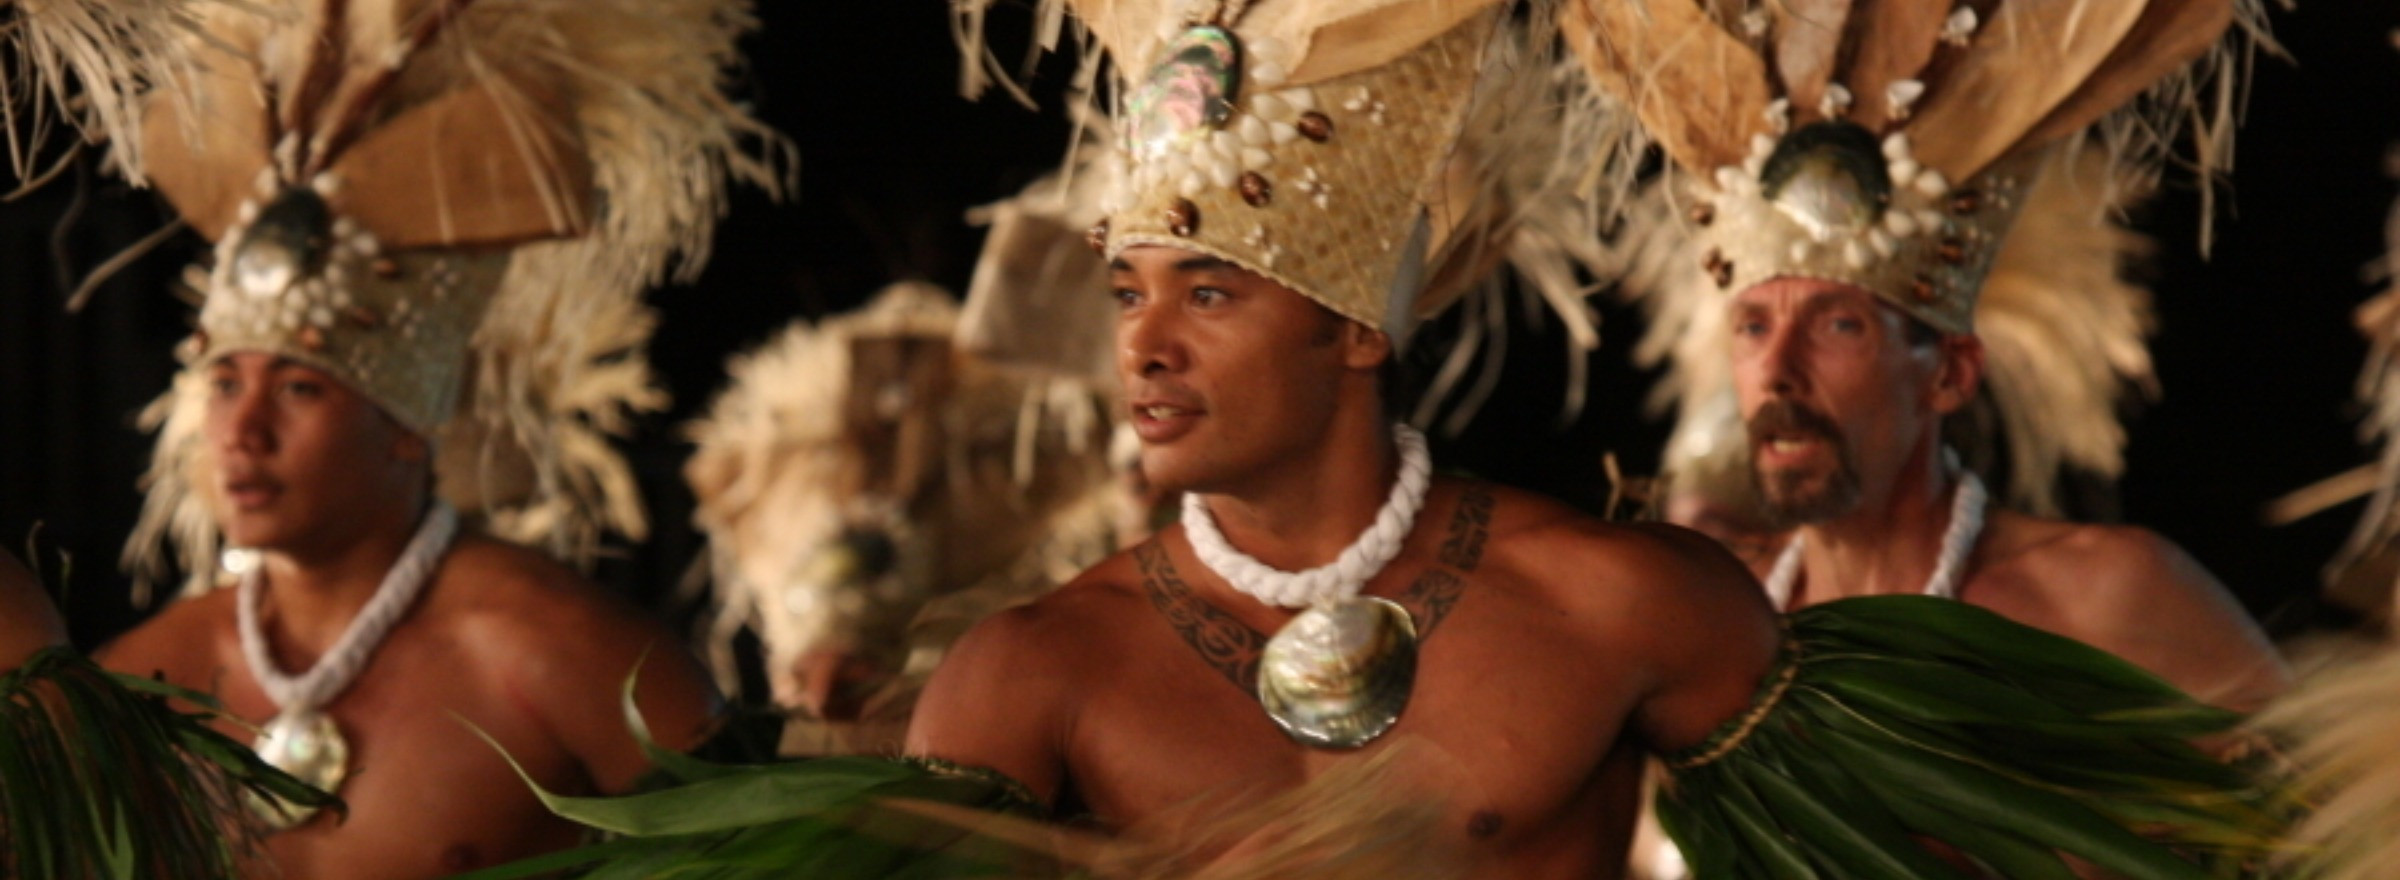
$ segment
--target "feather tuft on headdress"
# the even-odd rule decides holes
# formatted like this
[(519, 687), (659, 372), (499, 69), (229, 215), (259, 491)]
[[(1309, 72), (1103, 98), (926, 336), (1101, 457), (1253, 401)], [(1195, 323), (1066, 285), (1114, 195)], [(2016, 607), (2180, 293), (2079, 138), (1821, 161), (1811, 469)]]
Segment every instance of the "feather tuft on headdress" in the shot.
[[(794, 161), (790, 145), (724, 93), (739, 36), (756, 25), (746, 0), (275, 0), (202, 8), (183, 52), (194, 64), (189, 101), (151, 100), (139, 131), (111, 131), (111, 138), (142, 140), (157, 185), (193, 228), (217, 242), (217, 264), (194, 283), (209, 294), (187, 361), (195, 366), (228, 350), (265, 350), (328, 371), (436, 442), (438, 489), (496, 533), (587, 563), (605, 529), (640, 538), (646, 527), (632, 478), (608, 439), (627, 432), (632, 414), (664, 407), (641, 350), (654, 321), (639, 299), (649, 286), (696, 276), (734, 182), (782, 193)], [(159, 539), (172, 536), (191, 589), (214, 581), (216, 542), (205, 504), (207, 454), (197, 439), (196, 383), (185, 379), (145, 417), (162, 430), (143, 518), (126, 552), (127, 564), (149, 578), (163, 571)], [(316, 231), (322, 250), (279, 275), (272, 233), (330, 215), (330, 232)]]

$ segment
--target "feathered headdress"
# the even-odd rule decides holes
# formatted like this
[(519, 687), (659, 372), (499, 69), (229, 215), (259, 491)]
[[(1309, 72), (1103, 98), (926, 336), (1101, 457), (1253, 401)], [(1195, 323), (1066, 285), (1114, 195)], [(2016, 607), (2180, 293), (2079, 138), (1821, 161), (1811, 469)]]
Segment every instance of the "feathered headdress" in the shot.
[[(1575, 94), (1555, 62), (1553, 7), (1540, 3), (1519, 16), (1498, 1), (1393, 0), (1184, 2), (1180, 0), (1051, 0), (1035, 10), (1041, 46), (1055, 47), (1067, 30), (1066, 8), (1087, 51), (1077, 87), (1091, 95), (1107, 60), (1118, 74), (1112, 132), (1100, 173), (1119, 182), (1102, 199), (1089, 242), (1107, 257), (1134, 245), (1168, 245), (1218, 256), (1315, 299), (1337, 313), (1389, 331), (1403, 343), (1417, 322), (1464, 298), (1475, 300), (1467, 335), (1434, 378), (1416, 422), (1455, 396), (1461, 419), (1492, 391), (1496, 368), (1469, 382), (1475, 358), (1499, 355), (1506, 311), (1508, 281), (1561, 316), (1571, 337), (1571, 406), (1580, 404), (1582, 353), (1598, 345), (1596, 318), (1583, 300), (1613, 268), (1582, 171), (1598, 163), (1589, 156), (1624, 139), (1604, 129), (1624, 116), (1565, 104)], [(970, 93), (994, 82), (1011, 85), (981, 44), (987, 0), (954, 3)]]
[[(440, 492), (500, 535), (587, 560), (604, 526), (638, 537), (646, 529), (630, 476), (605, 436), (624, 430), (628, 412), (664, 405), (639, 352), (652, 320), (638, 298), (649, 285), (697, 273), (731, 178), (778, 189), (786, 145), (722, 92), (736, 37), (754, 24), (741, 0), (285, 0), (206, 7), (182, 50), (193, 66), (189, 104), (152, 102), (140, 131), (111, 135), (142, 139), (154, 182), (193, 228), (215, 243), (213, 265), (190, 273), (206, 295), (198, 331), (181, 352), (193, 367), (233, 350), (265, 351), (322, 369), (374, 400), (404, 425), (437, 441)], [(171, 532), (192, 585), (213, 581), (218, 540), (204, 500), (209, 453), (197, 439), (199, 381), (190, 369), (144, 419), (163, 428), (149, 477), (150, 497), (125, 559), (147, 575), (159, 570), (158, 538)]]
[[(2369, 339), (2369, 352), (2355, 390), (2366, 413), (2360, 429), (2363, 441), (2383, 443), (2377, 462), (2292, 494), (2270, 518), (2288, 521), (2364, 493), (2370, 498), (2353, 532), (2325, 572), (2326, 596), (2338, 605), (2387, 619), (2400, 586), (2400, 441), (2400, 366), (2400, 202), (2396, 202), (2385, 225), (2388, 253), (2369, 270), (2387, 286), (2358, 307), (2353, 317), (2361, 333)], [(2400, 173), (2400, 152), (2393, 153), (2394, 171)]]
[[(0, 72), (0, 106), (10, 169), (30, 186), (66, 167), (64, 157), (49, 168), (38, 168), (37, 155), (58, 121), (95, 136), (136, 131), (148, 102), (183, 98), (186, 59), (177, 44), (187, 37), (200, 8), (220, 0), (0, 0), (0, 38), (8, 63)], [(138, 138), (112, 141), (109, 156), (121, 173), (137, 185), (144, 179)]]
[(1680, 398), (1684, 414), (1670, 459), (1733, 454), (1723, 410), (1703, 403), (1728, 392), (1722, 297), (1775, 277), (1810, 277), (1855, 285), (1942, 332), (1979, 334), (1987, 347), (1987, 388), (2009, 451), (2012, 501), (2036, 512), (2054, 512), (2053, 483), (2063, 463), (2112, 477), (2122, 469), (2118, 404), (2126, 390), (2152, 382), (2147, 353), (2148, 294), (2119, 277), (2120, 263), (2147, 247), (2112, 217), (2123, 203), (2149, 190), (2188, 127), (2195, 147), (2183, 156), (2206, 179), (2229, 163), (2232, 107), (2249, 41), (2264, 38), (2259, 9), (2249, 0), (2095, 3), (2030, 0), (1714, 3), (1685, 0), (1575, 0), (1562, 24), (1597, 89), (1631, 109), (1676, 167), (1628, 215), (1629, 291), (1645, 299), (1655, 321), (1638, 357), (1675, 362), (1661, 397)]

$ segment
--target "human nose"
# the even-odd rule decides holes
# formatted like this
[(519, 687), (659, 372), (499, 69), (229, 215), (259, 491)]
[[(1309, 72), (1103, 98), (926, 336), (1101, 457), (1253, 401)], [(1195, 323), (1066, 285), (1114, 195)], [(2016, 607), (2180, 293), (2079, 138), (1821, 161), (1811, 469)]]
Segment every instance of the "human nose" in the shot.
[(1122, 318), (1118, 327), (1120, 370), (1129, 377), (1145, 377), (1163, 373), (1181, 372), (1188, 364), (1188, 355), (1176, 332), (1173, 309), (1145, 308)]
[(210, 422), (214, 428), (217, 443), (221, 448), (255, 454), (271, 452), (275, 446), (274, 423), (271, 399), (254, 383), (242, 383), (238, 388), (229, 392), (213, 391), (210, 400)]
[(1767, 330), (1757, 353), (1758, 367), (1762, 371), (1765, 387), (1776, 397), (1789, 397), (1801, 391), (1805, 385), (1805, 372), (1802, 368), (1806, 342), (1800, 334), (1793, 332), (1790, 324), (1779, 322)]

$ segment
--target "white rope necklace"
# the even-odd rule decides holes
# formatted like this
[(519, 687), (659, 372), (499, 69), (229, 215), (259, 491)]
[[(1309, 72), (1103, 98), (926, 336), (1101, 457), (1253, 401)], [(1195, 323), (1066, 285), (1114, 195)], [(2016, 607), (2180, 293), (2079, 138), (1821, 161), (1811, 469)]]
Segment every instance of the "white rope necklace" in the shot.
[[(1953, 599), (1957, 598), (1958, 581), (1963, 577), (1967, 560), (1980, 536), (1986, 510), (1987, 492), (1979, 478), (1972, 472), (1961, 470), (1936, 567), (1921, 591), (1922, 595)], [(1780, 612), (1788, 607), (1800, 572), (1804, 538), (1796, 534), (1782, 552), (1764, 583), (1765, 590), (1774, 608)]]
[(1195, 492), (1184, 496), (1182, 522), (1197, 557), (1209, 569), (1239, 591), (1274, 607), (1299, 608), (1324, 605), (1355, 597), (1365, 584), (1398, 555), (1425, 500), (1431, 477), (1430, 454), (1423, 434), (1404, 424), (1394, 424), (1393, 435), (1401, 457), (1398, 479), (1372, 525), (1331, 563), (1302, 572), (1286, 572), (1267, 565), (1231, 546), (1217, 527), (1203, 499)]
[(237, 599), (237, 623), (243, 653), (254, 678), (283, 714), (313, 711), (332, 701), (357, 678), (376, 649), (420, 595), (457, 531), (457, 514), (447, 503), (436, 500), (396, 563), (333, 646), (306, 672), (297, 676), (284, 673), (273, 661), (259, 619), (264, 565), (253, 566), (240, 578)]

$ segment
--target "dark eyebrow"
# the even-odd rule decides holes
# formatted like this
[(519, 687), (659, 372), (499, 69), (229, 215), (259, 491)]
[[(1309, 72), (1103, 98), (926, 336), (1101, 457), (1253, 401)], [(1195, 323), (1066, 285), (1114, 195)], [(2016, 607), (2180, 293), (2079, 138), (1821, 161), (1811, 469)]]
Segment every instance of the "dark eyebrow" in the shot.
[[(1224, 270), (1238, 270), (1240, 267), (1230, 261), (1210, 255), (1200, 255), (1185, 258), (1174, 263), (1171, 269), (1179, 273), (1189, 273)], [(1131, 272), (1135, 270), (1122, 257), (1110, 260), (1108, 267), (1111, 272)]]

